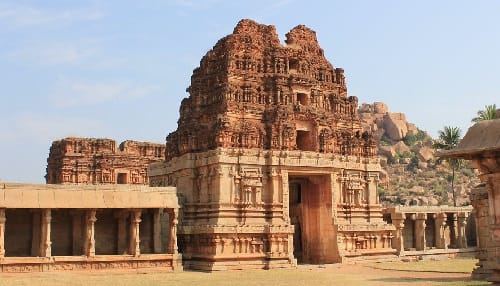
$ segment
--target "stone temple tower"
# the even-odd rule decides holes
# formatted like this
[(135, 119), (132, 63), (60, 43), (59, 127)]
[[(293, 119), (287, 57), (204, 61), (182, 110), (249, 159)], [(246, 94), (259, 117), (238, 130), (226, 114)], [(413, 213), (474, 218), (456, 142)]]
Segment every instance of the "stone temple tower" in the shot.
[(395, 252), (391, 244), (394, 227), (383, 223), (377, 192), (380, 168), (376, 152), (376, 143), (370, 134), (363, 133), (357, 113), (357, 97), (348, 96), (343, 69), (334, 67), (326, 58), (318, 43), (315, 32), (302, 25), (293, 28), (286, 36), (286, 44), (281, 44), (274, 26), (263, 25), (250, 20), (241, 20), (231, 34), (221, 39), (202, 59), (199, 67), (193, 71), (189, 95), (181, 104), (177, 130), (167, 136), (165, 162), (151, 164), (149, 168), (150, 182), (152, 186), (176, 186), (182, 205), (178, 231), (179, 245), (186, 268), (206, 270), (289, 267), (299, 263), (332, 263), (367, 255), (387, 255)]

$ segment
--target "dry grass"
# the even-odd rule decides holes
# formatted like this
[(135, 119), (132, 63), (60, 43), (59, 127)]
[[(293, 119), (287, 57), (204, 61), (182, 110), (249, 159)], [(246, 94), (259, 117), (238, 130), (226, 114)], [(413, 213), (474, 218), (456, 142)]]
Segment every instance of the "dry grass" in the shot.
[(318, 286), (329, 285), (363, 285), (367, 286), (374, 285), (473, 285), (488, 285), (488, 283), (475, 281), (470, 281), (469, 276), (475, 262), (474, 260), (457, 259), (457, 260), (398, 263), (383, 263), (360, 265), (341, 265), (311, 266), (302, 265), (297, 269), (280, 269), (265, 271), (230, 271), (211, 273), (192, 272), (188, 271), (177, 273), (93, 273), (61, 272), (17, 274), (1, 274), (0, 285), (87, 285), (125, 286), (130, 285), (167, 285), (171, 286), (180, 285), (184, 286), (191, 285), (223, 286), (228, 285), (264, 285), (277, 286), (310, 285)]
[(396, 262), (380, 263), (370, 264), (369, 266), (379, 269), (403, 271), (424, 272), (451, 273), (462, 273), (469, 274), (475, 266), (477, 260), (473, 259), (444, 259), (446, 260), (423, 261), (418, 261), (409, 263), (401, 262)]

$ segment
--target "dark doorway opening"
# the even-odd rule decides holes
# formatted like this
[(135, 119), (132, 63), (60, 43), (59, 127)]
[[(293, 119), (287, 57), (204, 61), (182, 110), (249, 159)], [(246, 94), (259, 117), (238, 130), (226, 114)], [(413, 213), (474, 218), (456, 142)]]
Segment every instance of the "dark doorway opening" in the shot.
[(309, 263), (316, 264), (337, 262), (336, 249), (336, 237), (332, 234), (334, 233), (332, 221), (331, 190), (330, 177), (323, 175), (311, 175), (291, 175), (289, 178), (289, 209), (290, 221), (294, 228), (293, 254), (299, 263)]
[(415, 221), (410, 217), (412, 216), (407, 216), (404, 223), (403, 236), (403, 240), (404, 250), (415, 250), (416, 241), (415, 240)]
[(309, 105), (308, 95), (304, 93), (297, 93), (297, 102), (300, 104), (305, 106)]
[(294, 227), (293, 245), (294, 247), (293, 253), (295, 258), (301, 263), (303, 258), (302, 255), (302, 237), (301, 233), (302, 229), (301, 204), (301, 183), (298, 181), (289, 183), (289, 187), (290, 195), (289, 193), (290, 201), (290, 217), (291, 223)]
[(128, 182), (127, 174), (125, 173), (118, 173), (117, 178), (117, 184), (127, 184)]

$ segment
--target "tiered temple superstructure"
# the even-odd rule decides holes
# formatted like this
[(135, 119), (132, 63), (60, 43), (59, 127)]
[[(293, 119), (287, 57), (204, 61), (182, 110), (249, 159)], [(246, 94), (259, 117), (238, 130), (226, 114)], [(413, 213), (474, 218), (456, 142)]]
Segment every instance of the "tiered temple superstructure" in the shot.
[(357, 112), (358, 98), (348, 95), (343, 70), (329, 63), (318, 43), (315, 32), (302, 25), (295, 27), (286, 36), (285, 45), (281, 44), (273, 26), (262, 25), (250, 20), (241, 20), (231, 34), (221, 39), (202, 59), (199, 66), (193, 72), (188, 98), (182, 100), (177, 130), (168, 135), (166, 146), (166, 161), (149, 165), (150, 184), (154, 186), (176, 186), (182, 205), (179, 224), (179, 244), (185, 267), (194, 269), (215, 270), (242, 268), (260, 268), (287, 267), (299, 262), (312, 263), (331, 263), (368, 255), (392, 255), (397, 251), (391, 246), (394, 228), (383, 221), (377, 193), (377, 186), (381, 169), (376, 153), (376, 142), (369, 133), (363, 133)]
[(161, 144), (146, 142), (141, 142), (128, 140), (121, 143), (118, 147), (115, 141), (110, 139), (82, 138), (66, 138), (52, 143), (47, 161), (47, 166), (46, 183), (51, 184), (148, 184), (147, 166), (151, 163), (160, 161), (164, 158), (165, 146)]

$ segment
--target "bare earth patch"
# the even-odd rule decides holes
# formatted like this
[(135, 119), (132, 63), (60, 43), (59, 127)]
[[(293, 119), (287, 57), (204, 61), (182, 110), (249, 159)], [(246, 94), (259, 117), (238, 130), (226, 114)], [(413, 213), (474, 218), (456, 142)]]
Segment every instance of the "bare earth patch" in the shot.
[(96, 272), (62, 272), (5, 274), (1, 275), (0, 285), (97, 285), (104, 285), (108, 286), (117, 285), (123, 286), (132, 285), (202, 285), (213, 286), (238, 285), (267, 285), (271, 286), (312, 285), (316, 286), (329, 285), (385, 285), (489, 285), (489, 283), (480, 281), (470, 281), (470, 274), (476, 261), (471, 259), (456, 259), (454, 260), (358, 264), (353, 265), (337, 264), (320, 266), (316, 265), (301, 265), (296, 269), (278, 269), (266, 271), (230, 271), (207, 273), (186, 271), (178, 273), (152, 272), (148, 273)]

